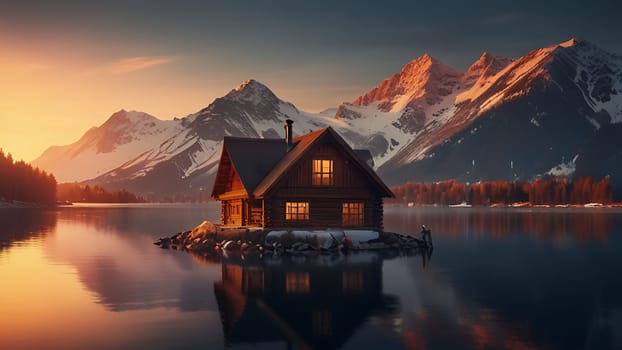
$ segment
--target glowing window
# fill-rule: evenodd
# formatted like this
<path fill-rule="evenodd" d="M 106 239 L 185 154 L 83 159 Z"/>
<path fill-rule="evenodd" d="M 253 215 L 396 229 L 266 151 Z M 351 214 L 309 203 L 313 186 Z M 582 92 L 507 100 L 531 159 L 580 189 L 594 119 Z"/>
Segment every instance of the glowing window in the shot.
<path fill-rule="evenodd" d="M 246 291 L 259 292 L 263 291 L 264 287 L 264 275 L 263 270 L 257 269 L 252 269 L 250 268 L 245 271 L 246 282 L 245 280 Z"/>
<path fill-rule="evenodd" d="M 286 272 L 286 294 L 304 293 L 308 293 L 310 289 L 310 276 L 308 272 Z"/>
<path fill-rule="evenodd" d="M 314 336 L 319 337 L 329 337 L 333 335 L 332 329 L 332 325 L 331 312 L 327 310 L 314 310 L 312 313 L 312 324 L 313 332 Z"/>
<path fill-rule="evenodd" d="M 360 202 L 344 202 L 342 208 L 342 226 L 363 226 L 364 220 L 364 203 Z"/>
<path fill-rule="evenodd" d="M 358 293 L 362 291 L 364 284 L 364 280 L 362 271 L 343 271 L 342 274 L 342 291 L 346 294 Z"/>
<path fill-rule="evenodd" d="M 313 159 L 312 176 L 312 185 L 333 185 L 333 171 L 334 169 L 333 164 L 333 160 L 321 159 Z"/>
<path fill-rule="evenodd" d="M 309 202 L 286 202 L 286 207 L 285 220 L 309 220 Z"/>

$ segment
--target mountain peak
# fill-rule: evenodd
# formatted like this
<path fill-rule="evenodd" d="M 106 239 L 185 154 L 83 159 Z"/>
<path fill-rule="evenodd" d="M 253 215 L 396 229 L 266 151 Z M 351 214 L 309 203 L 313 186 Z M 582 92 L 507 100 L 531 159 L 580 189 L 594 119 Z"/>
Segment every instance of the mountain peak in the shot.
<path fill-rule="evenodd" d="M 417 59 L 417 61 L 424 62 L 432 62 L 437 61 L 436 59 L 432 57 L 429 53 L 425 53 Z"/>
<path fill-rule="evenodd" d="M 365 106 L 376 103 L 379 110 L 386 112 L 400 112 L 407 107 L 418 110 L 437 103 L 445 96 L 450 95 L 459 82 L 462 73 L 448 66 L 434 58 L 429 54 L 425 54 L 407 63 L 400 72 L 384 80 L 372 90 L 354 100 L 352 104 L 356 106 Z"/>
<path fill-rule="evenodd" d="M 238 101 L 241 102 L 250 102 L 254 104 L 257 104 L 268 101 L 276 102 L 278 99 L 268 87 L 261 83 L 253 79 L 248 79 L 232 90 L 228 94 L 224 96 L 225 99 Z"/>
<path fill-rule="evenodd" d="M 239 86 L 234 89 L 234 91 L 242 91 L 248 89 L 267 89 L 267 87 L 259 82 L 253 79 L 249 79 L 244 81 L 239 85 Z"/>
<path fill-rule="evenodd" d="M 130 128 L 136 125 L 141 125 L 147 122 L 155 122 L 159 121 L 159 119 L 147 113 L 138 111 L 126 111 L 125 109 L 121 109 L 110 116 L 100 127 L 101 128 L 107 130 L 120 130 Z"/>
<path fill-rule="evenodd" d="M 406 76 L 416 74 L 420 74 L 425 71 L 432 69 L 436 67 L 445 67 L 445 65 L 427 53 L 426 53 L 416 59 L 411 61 L 404 66 L 400 74 L 403 76 Z"/>
<path fill-rule="evenodd" d="M 484 51 L 480 57 L 479 57 L 477 61 L 480 62 L 488 62 L 494 59 L 494 55 L 493 55 L 486 51 Z"/>
<path fill-rule="evenodd" d="M 512 60 L 503 56 L 498 56 L 491 54 L 487 52 L 483 52 L 481 56 L 471 65 L 467 71 L 464 76 L 464 81 L 468 83 L 473 83 L 482 77 L 489 77 L 494 75 L 500 71 L 508 65 Z"/>
<path fill-rule="evenodd" d="M 575 46 L 581 46 L 590 44 L 589 42 L 580 38 L 574 37 L 557 45 L 565 48 Z"/>

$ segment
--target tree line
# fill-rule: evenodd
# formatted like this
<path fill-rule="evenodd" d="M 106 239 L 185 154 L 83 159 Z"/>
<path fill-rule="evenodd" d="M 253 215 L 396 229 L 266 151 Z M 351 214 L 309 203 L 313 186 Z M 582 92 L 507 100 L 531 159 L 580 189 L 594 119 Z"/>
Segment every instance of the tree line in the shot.
<path fill-rule="evenodd" d="M 19 201 L 49 205 L 56 203 L 56 181 L 53 175 L 32 166 L 23 161 L 15 161 L 10 154 L 6 154 L 0 148 L 0 201 Z"/>
<path fill-rule="evenodd" d="M 612 190 L 609 177 L 604 178 L 597 182 L 589 176 L 584 178 L 580 177 L 570 180 L 560 177 L 548 177 L 529 182 L 510 182 L 504 181 L 482 182 L 470 184 L 459 183 L 454 180 L 432 183 L 415 183 L 409 182 L 403 185 L 392 187 L 395 198 L 388 201 L 388 203 L 401 203 L 453 205 L 463 203 L 474 205 L 509 204 L 520 202 L 527 202 L 533 205 L 561 205 L 595 203 L 610 204 L 613 200 Z"/>
<path fill-rule="evenodd" d="M 23 161 L 15 161 L 10 154 L 6 154 L 0 148 L 0 201 L 20 201 L 45 205 L 53 205 L 58 201 L 106 203 L 142 203 L 147 201 L 142 197 L 134 194 L 124 189 L 117 191 L 109 191 L 100 186 L 84 186 L 76 183 L 58 184 L 53 175 L 34 167 Z"/>
<path fill-rule="evenodd" d="M 117 191 L 109 191 L 102 187 L 97 185 L 92 186 L 86 185 L 81 185 L 77 183 L 64 183 L 57 185 L 57 196 L 59 201 L 61 201 L 95 203 L 146 203 L 145 199 L 124 189 Z"/>

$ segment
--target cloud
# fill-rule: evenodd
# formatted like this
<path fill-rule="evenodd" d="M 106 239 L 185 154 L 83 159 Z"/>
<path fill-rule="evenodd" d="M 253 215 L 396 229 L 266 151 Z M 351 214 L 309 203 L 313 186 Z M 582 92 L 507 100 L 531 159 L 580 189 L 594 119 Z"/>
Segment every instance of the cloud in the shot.
<path fill-rule="evenodd" d="M 156 66 L 165 64 L 170 63 L 177 60 L 177 57 L 171 56 L 139 56 L 135 57 L 131 57 L 122 59 L 111 63 L 107 65 L 105 70 L 110 73 L 119 74 L 123 74 L 150 68 Z"/>
<path fill-rule="evenodd" d="M 103 64 L 92 69 L 85 71 L 82 75 L 86 77 L 104 74 L 125 74 L 134 72 L 170 63 L 179 59 L 175 56 L 136 56 L 121 59 Z"/>

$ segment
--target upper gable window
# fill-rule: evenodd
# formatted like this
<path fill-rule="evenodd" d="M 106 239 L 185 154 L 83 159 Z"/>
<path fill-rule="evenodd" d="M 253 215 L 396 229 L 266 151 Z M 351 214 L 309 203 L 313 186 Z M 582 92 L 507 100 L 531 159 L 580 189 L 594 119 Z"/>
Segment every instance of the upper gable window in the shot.
<path fill-rule="evenodd" d="M 314 159 L 312 167 L 312 185 L 333 185 L 334 177 L 334 164 L 333 160 L 323 159 Z"/>

